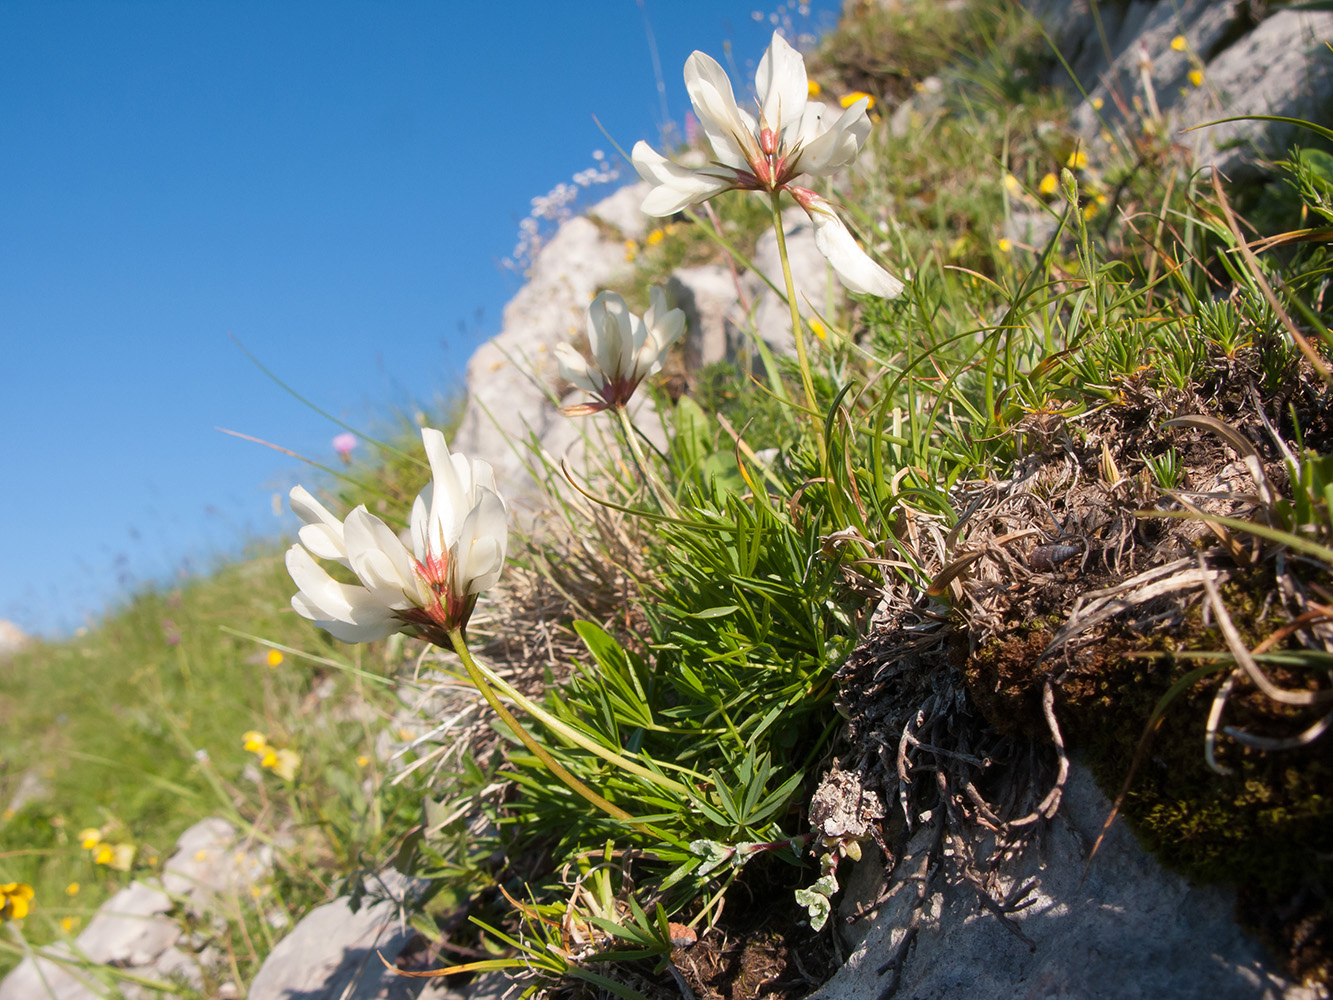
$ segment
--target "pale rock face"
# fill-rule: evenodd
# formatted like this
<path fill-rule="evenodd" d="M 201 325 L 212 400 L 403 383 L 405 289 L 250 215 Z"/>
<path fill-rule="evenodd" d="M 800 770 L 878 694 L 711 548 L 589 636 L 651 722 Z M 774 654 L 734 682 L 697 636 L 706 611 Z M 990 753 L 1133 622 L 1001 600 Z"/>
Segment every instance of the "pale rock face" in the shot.
<path fill-rule="evenodd" d="M 1149 107 L 1140 67 L 1148 60 L 1153 96 L 1174 140 L 1194 150 L 1200 165 L 1214 166 L 1234 180 L 1257 174 L 1256 161 L 1266 155 L 1281 154 L 1290 143 L 1309 141 L 1291 126 L 1255 121 L 1228 123 L 1188 132 L 1181 130 L 1226 117 L 1258 114 L 1300 118 L 1320 123 L 1333 96 L 1333 62 L 1324 43 L 1333 40 L 1333 13 L 1276 9 L 1252 28 L 1243 5 L 1233 0 L 1185 0 L 1170 4 L 1134 0 L 1126 4 L 1102 4 L 1099 9 L 1108 46 L 1104 47 L 1089 5 L 1068 0 L 1029 0 L 1028 7 L 1040 16 L 1089 94 L 1070 117 L 1075 128 L 1093 150 L 1101 149 L 1104 123 L 1115 127 L 1125 122 L 1119 106 L 1131 107 L 1136 100 L 1144 110 L 1130 112 L 1135 120 Z M 1195 87 L 1189 78 L 1194 58 L 1203 61 L 1203 86 Z M 1070 86 L 1063 67 L 1052 76 L 1056 85 Z M 1187 40 L 1184 52 L 1173 49 L 1170 42 L 1180 34 Z"/>
<path fill-rule="evenodd" d="M 744 330 L 745 319 L 738 304 L 737 280 L 731 269 L 723 265 L 710 264 L 676 269 L 666 285 L 667 296 L 686 313 L 687 321 L 686 355 L 688 364 L 694 368 L 726 360 L 735 361 L 748 346 Z"/>
<path fill-rule="evenodd" d="M 1002 997 L 1026 1000 L 1155 1000 L 1166 997 L 1206 997 L 1217 1000 L 1316 1000 L 1322 993 L 1292 983 L 1273 973 L 1262 948 L 1233 922 L 1234 895 L 1219 888 L 1196 888 L 1175 874 L 1163 871 L 1137 844 L 1122 822 L 1115 823 L 1089 866 L 1088 853 L 1111 807 L 1085 770 L 1074 765 L 1061 808 L 1044 840 L 1003 872 L 1005 888 L 1038 878 L 1034 904 L 1012 916 L 1037 947 L 1032 951 L 978 905 L 974 890 L 958 878 L 928 905 L 915 946 L 905 963 L 896 996 L 938 1000 L 956 997 Z M 877 972 L 905 932 L 916 890 L 913 880 L 900 880 L 878 913 L 849 928 L 857 944 L 844 967 L 809 1000 L 877 1000 L 886 984 Z M 907 855 L 916 855 L 929 841 L 929 828 L 909 844 Z M 861 866 L 874 866 L 879 851 L 867 845 Z M 916 857 L 904 856 L 899 871 L 916 871 Z M 855 878 L 848 876 L 849 892 L 854 892 Z"/>
<path fill-rule="evenodd" d="M 3 657 L 19 649 L 31 640 L 17 625 L 7 620 L 0 619 L 0 657 Z"/>
<path fill-rule="evenodd" d="M 589 219 L 578 217 L 565 222 L 537 256 L 528 281 L 504 309 L 502 332 L 476 350 L 467 367 L 468 400 L 460 428 L 452 443 L 453 449 L 489 462 L 494 470 L 498 489 L 518 517 L 530 512 L 538 492 L 536 482 L 525 468 L 521 444 L 534 435 L 542 442 L 552 433 L 563 439 L 569 435 L 568 419 L 548 397 L 546 387 L 554 381 L 557 369 L 553 348 L 557 343 L 574 341 L 584 330 L 586 309 L 599 290 L 629 269 L 622 243 L 606 237 Z"/>
<path fill-rule="evenodd" d="M 743 281 L 748 301 L 756 304 L 753 313 L 755 329 L 776 355 L 793 355 L 795 346 L 788 304 L 759 275 L 766 276 L 779 290 L 785 287 L 776 234 L 770 230 L 759 239 L 753 259 L 756 272 L 746 274 Z M 784 211 L 782 217 L 786 244 L 802 317 L 808 319 L 815 313 L 827 315 L 829 287 L 839 285 L 825 258 L 816 247 L 814 227 L 804 209 L 796 207 Z"/>
<path fill-rule="evenodd" d="M 229 912 L 235 897 L 266 876 L 272 865 L 272 847 L 260 845 L 241 845 L 236 829 L 220 817 L 202 820 L 181 834 L 173 856 L 167 861 L 161 883 L 135 880 L 105 902 L 74 942 L 77 953 L 94 962 L 112 965 L 151 979 L 183 981 L 196 989 L 203 989 L 202 964 L 220 964 L 223 958 L 212 948 L 199 949 L 183 935 L 183 922 L 168 914 L 177 903 L 204 925 Z M 60 1000 L 94 1000 L 107 994 L 98 978 L 72 965 L 32 957 L 24 959 L 0 984 L 0 1000 L 28 1000 L 39 997 Z M 121 986 L 127 997 L 148 997 L 151 992 L 128 983 Z M 57 957 L 71 952 L 61 941 L 49 949 Z"/>

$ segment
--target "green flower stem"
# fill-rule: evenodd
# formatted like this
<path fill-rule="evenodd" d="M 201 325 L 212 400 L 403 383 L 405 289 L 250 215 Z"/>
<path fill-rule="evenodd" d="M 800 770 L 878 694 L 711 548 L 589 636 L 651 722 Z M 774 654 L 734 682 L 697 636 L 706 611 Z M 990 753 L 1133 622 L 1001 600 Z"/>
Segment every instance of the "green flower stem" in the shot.
<path fill-rule="evenodd" d="M 500 718 L 518 738 L 560 781 L 597 808 L 642 833 L 667 841 L 672 839 L 649 825 L 638 821 L 629 813 L 605 799 L 573 775 L 533 738 L 496 695 L 492 680 L 509 697 L 561 735 L 617 765 L 646 777 L 660 785 L 674 786 L 684 793 L 684 787 L 597 746 L 574 731 L 540 709 L 493 673 L 480 665 L 472 656 L 459 628 L 449 632 L 452 645 L 462 661 L 473 684 Z"/>
<path fill-rule="evenodd" d="M 647 463 L 646 456 L 629 416 L 627 406 L 613 406 L 620 423 L 620 428 L 631 452 L 641 477 L 650 487 L 661 511 L 668 514 L 674 513 L 676 509 L 674 503 L 666 493 L 665 489 Z"/>
<path fill-rule="evenodd" d="M 816 439 L 818 441 L 822 464 L 825 456 L 825 447 L 818 408 L 805 343 L 804 330 L 798 309 L 795 289 L 781 216 L 780 190 L 771 193 L 771 209 L 790 312 L 799 368 L 806 399 L 807 408 L 816 424 Z"/>

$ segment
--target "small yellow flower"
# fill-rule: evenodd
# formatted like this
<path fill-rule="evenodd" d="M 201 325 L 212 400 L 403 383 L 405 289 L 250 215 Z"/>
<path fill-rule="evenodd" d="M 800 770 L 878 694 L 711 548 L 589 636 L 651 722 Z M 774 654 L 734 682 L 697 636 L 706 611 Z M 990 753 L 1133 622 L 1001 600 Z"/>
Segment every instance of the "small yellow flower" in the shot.
<path fill-rule="evenodd" d="M 96 864 L 103 865 L 110 865 L 113 861 L 115 857 L 115 852 L 112 846 L 108 844 L 102 844 L 96 848 L 93 855 L 93 859 Z"/>
<path fill-rule="evenodd" d="M 268 748 L 267 740 L 265 735 L 258 731 L 248 731 L 243 736 L 243 749 L 247 751 L 259 754 L 263 754 Z"/>
<path fill-rule="evenodd" d="M 1019 196 L 1022 192 L 1022 185 L 1018 178 L 1011 173 L 1006 173 L 1004 180 L 1004 184 L 1006 189 L 1011 196 Z"/>
<path fill-rule="evenodd" d="M 1007 238 L 1000 238 L 997 243 L 997 247 L 1001 253 L 1009 253 L 1012 249 L 1012 242 Z"/>
<path fill-rule="evenodd" d="M 630 262 L 634 260 L 637 254 L 638 246 L 637 242 L 633 240 L 626 240 L 624 243 L 626 261 Z"/>
<path fill-rule="evenodd" d="M 67 895 L 72 897 L 77 895 L 80 890 L 80 884 L 76 881 L 75 881 L 68 884 L 65 891 Z"/>
<path fill-rule="evenodd" d="M 808 96 L 811 98 L 817 98 L 822 92 L 822 86 L 816 81 L 811 78 L 808 82 Z"/>
<path fill-rule="evenodd" d="M 1080 149 L 1075 149 L 1069 156 L 1066 162 L 1066 166 L 1072 169 L 1078 170 L 1086 168 L 1088 163 L 1086 154 Z"/>
<path fill-rule="evenodd" d="M 1044 196 L 1049 196 L 1055 193 L 1058 187 L 1058 181 L 1054 173 L 1048 173 L 1041 178 L 1038 187 L 1039 193 Z"/>
<path fill-rule="evenodd" d="M 872 95 L 861 91 L 854 91 L 840 97 L 839 101 L 844 110 L 864 98 L 867 102 L 867 109 L 872 109 L 875 105 L 875 101 Z"/>
<path fill-rule="evenodd" d="M 828 336 L 828 331 L 824 324 L 817 319 L 810 319 L 809 324 L 812 331 L 820 341 L 826 341 Z"/>
<path fill-rule="evenodd" d="M 645 241 L 646 245 L 650 246 L 654 246 L 662 242 L 666 235 L 663 229 L 659 228 L 655 228 L 646 236 Z"/>
<path fill-rule="evenodd" d="M 70 933 L 80 925 L 80 918 L 73 916 L 64 917 L 60 922 L 60 926 L 63 932 Z"/>
<path fill-rule="evenodd" d="M 95 828 L 86 828 L 78 834 L 82 849 L 93 850 L 101 843 L 102 839 L 101 831 Z"/>
<path fill-rule="evenodd" d="M 1189 71 L 1188 78 L 1191 84 L 1197 88 L 1202 86 L 1204 79 L 1204 75 L 1202 71 L 1196 68 Z"/>
<path fill-rule="evenodd" d="M 1186 50 L 1188 46 L 1187 40 L 1184 35 L 1177 35 L 1171 40 L 1170 45 L 1171 49 L 1175 51 L 1182 52 Z"/>
<path fill-rule="evenodd" d="M 1101 111 L 1104 105 L 1104 100 L 1100 97 L 1093 97 L 1090 102 L 1092 107 L 1095 111 Z"/>
<path fill-rule="evenodd" d="M 364 768 L 370 764 L 370 756 L 364 755 L 358 755 L 356 759 L 356 764 L 360 767 Z"/>
<path fill-rule="evenodd" d="M 283 663 L 284 657 L 282 653 L 275 649 L 270 649 L 267 654 L 266 659 L 267 665 L 272 668 L 275 668 Z"/>
<path fill-rule="evenodd" d="M 1082 209 L 1082 213 L 1085 220 L 1090 220 L 1097 214 L 1099 207 L 1097 202 L 1094 200 L 1086 203 Z"/>
<path fill-rule="evenodd" d="M 28 914 L 34 894 L 32 887 L 25 883 L 14 883 L 0 884 L 0 922 L 7 920 L 21 920 Z"/>
<path fill-rule="evenodd" d="M 283 780 L 292 781 L 300 764 L 301 756 L 293 750 L 285 749 L 270 751 L 261 762 L 262 766 L 270 769 Z"/>
<path fill-rule="evenodd" d="M 205 862 L 208 858 L 208 851 L 201 849 L 195 852 L 194 859 L 197 862 Z"/>
<path fill-rule="evenodd" d="M 136 850 L 132 844 L 120 844 L 115 846 L 109 866 L 117 870 L 127 872 L 131 869 Z"/>

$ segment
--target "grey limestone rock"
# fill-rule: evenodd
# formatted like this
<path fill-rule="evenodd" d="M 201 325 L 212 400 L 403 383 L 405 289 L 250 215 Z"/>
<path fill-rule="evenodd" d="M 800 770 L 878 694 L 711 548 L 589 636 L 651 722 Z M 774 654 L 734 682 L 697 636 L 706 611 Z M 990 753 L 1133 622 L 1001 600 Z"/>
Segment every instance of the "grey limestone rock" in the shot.
<path fill-rule="evenodd" d="M 755 271 L 746 275 L 744 281 L 748 301 L 754 303 L 753 320 L 758 333 L 776 356 L 794 354 L 794 342 L 789 308 L 783 297 L 777 294 L 763 278 L 785 292 L 785 286 L 776 233 L 768 231 L 759 239 L 753 259 Z M 826 260 L 815 246 L 813 226 L 804 210 L 797 206 L 783 211 L 784 237 L 802 316 L 808 318 L 814 313 L 824 314 L 828 305 L 830 286 L 840 287 Z"/>
<path fill-rule="evenodd" d="M 727 360 L 735 360 L 745 348 L 747 339 L 743 331 L 744 317 L 739 315 L 737 277 L 729 267 L 712 264 L 676 269 L 666 288 L 669 299 L 687 315 L 686 357 L 692 368 Z"/>
<path fill-rule="evenodd" d="M 1292 984 L 1273 972 L 1261 947 L 1238 928 L 1232 919 L 1233 897 L 1222 889 L 1193 887 L 1182 878 L 1161 869 L 1121 824 L 1115 824 L 1089 867 L 1088 854 L 1110 807 L 1085 771 L 1075 765 L 1062 807 L 1043 843 L 1031 850 L 1006 877 L 1015 886 L 1037 877 L 1035 903 L 1013 917 L 1036 946 L 1032 951 L 995 918 L 981 910 L 971 887 L 951 884 L 926 911 L 914 948 L 905 961 L 897 996 L 923 1000 L 965 997 L 1002 997 L 1026 1000 L 1155 1000 L 1162 997 L 1207 997 L 1214 1000 L 1315 1000 L 1323 993 Z M 876 1000 L 887 983 L 877 972 L 905 932 L 916 884 L 901 881 L 879 912 L 858 930 L 864 937 L 845 965 L 811 1000 Z M 918 836 L 908 851 L 920 851 L 927 837 Z M 909 856 L 899 870 L 914 871 L 917 866 Z"/>
<path fill-rule="evenodd" d="M 416 934 L 407 924 L 399 901 L 419 888 L 418 883 L 388 871 L 381 878 L 389 895 L 379 900 L 364 900 L 355 912 L 347 899 L 339 899 L 315 908 L 297 923 L 294 929 L 271 951 L 250 985 L 248 1000 L 402 1000 L 420 995 L 427 981 L 400 976 L 382 962 L 380 956 L 392 963 Z"/>
<path fill-rule="evenodd" d="M 57 1000 L 90 1000 L 108 995 L 107 984 L 117 981 L 113 969 L 123 969 L 153 981 L 197 986 L 202 982 L 201 967 L 219 958 L 209 951 L 195 955 L 186 950 L 182 924 L 170 915 L 178 904 L 201 921 L 218 915 L 220 901 L 247 889 L 271 868 L 271 850 L 241 845 L 235 828 L 224 820 L 213 818 L 200 821 L 183 833 L 165 867 L 161 884 L 135 880 L 106 901 L 71 946 L 62 942 L 43 950 L 43 956 L 25 958 L 0 984 L 0 1000 L 25 1000 L 50 995 Z M 127 996 L 158 995 L 126 981 L 117 987 Z M 95 968 L 79 968 L 81 962 Z"/>

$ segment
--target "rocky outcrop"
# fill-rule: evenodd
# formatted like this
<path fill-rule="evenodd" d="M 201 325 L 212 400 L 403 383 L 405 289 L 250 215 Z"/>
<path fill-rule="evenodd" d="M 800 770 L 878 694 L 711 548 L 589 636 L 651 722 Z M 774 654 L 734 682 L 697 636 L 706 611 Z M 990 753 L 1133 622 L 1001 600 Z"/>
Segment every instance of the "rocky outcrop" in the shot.
<path fill-rule="evenodd" d="M 1320 990 L 1299 986 L 1276 974 L 1262 947 L 1239 929 L 1232 918 L 1235 894 L 1219 888 L 1192 886 L 1181 877 L 1162 870 L 1121 823 L 1114 824 L 1093 859 L 1089 854 L 1111 806 L 1086 772 L 1075 765 L 1060 808 L 1043 841 L 999 876 L 1005 888 L 1028 904 L 1011 914 L 1016 926 L 1031 942 L 1031 948 L 978 904 L 978 895 L 964 879 L 946 885 L 926 906 L 915 941 L 904 961 L 896 995 L 924 1000 L 964 997 L 1003 997 L 1018 1000 L 1150 1000 L 1167 997 L 1207 997 L 1216 1000 L 1314 1000 L 1327 995 Z M 880 974 L 909 928 L 920 882 L 914 878 L 900 879 L 883 905 L 856 929 L 862 940 L 842 969 L 809 1000 L 876 1000 L 888 984 L 891 969 Z M 931 837 L 925 829 L 910 844 L 898 870 L 914 873 Z"/>
<path fill-rule="evenodd" d="M 1333 96 L 1333 55 L 1325 44 L 1333 39 L 1333 13 L 1291 9 L 1239 0 L 1182 0 L 1178 4 L 1145 0 L 1093 6 L 1089 0 L 1030 0 L 1029 6 L 1047 26 L 1054 41 L 1087 94 L 1072 114 L 1073 127 L 1092 145 L 1102 143 L 1102 130 L 1123 128 L 1132 139 L 1141 133 L 1143 123 L 1159 117 L 1176 141 L 1194 150 L 1201 165 L 1216 166 L 1234 180 L 1254 174 L 1257 159 L 1282 152 L 1299 136 L 1294 126 L 1255 121 L 1233 122 L 1188 132 L 1179 131 L 1226 117 L 1266 114 L 1322 122 Z M 1077 93 L 1063 67 L 1055 72 L 1053 81 Z"/>
<path fill-rule="evenodd" d="M 186 927 L 192 922 L 208 927 L 236 909 L 235 897 L 248 893 L 272 868 L 272 848 L 242 842 L 236 829 L 223 819 L 202 819 L 182 834 L 160 880 L 135 880 L 107 901 L 73 942 L 60 942 L 24 959 L 0 984 L 0 1000 L 99 1000 L 112 986 L 129 999 L 163 995 L 163 991 L 140 984 L 146 981 L 170 987 L 174 984 L 198 991 L 204 987 L 206 976 L 224 969 L 225 957 Z M 219 997 L 240 997 L 239 988 L 223 977 L 222 985 L 213 992 Z"/>

